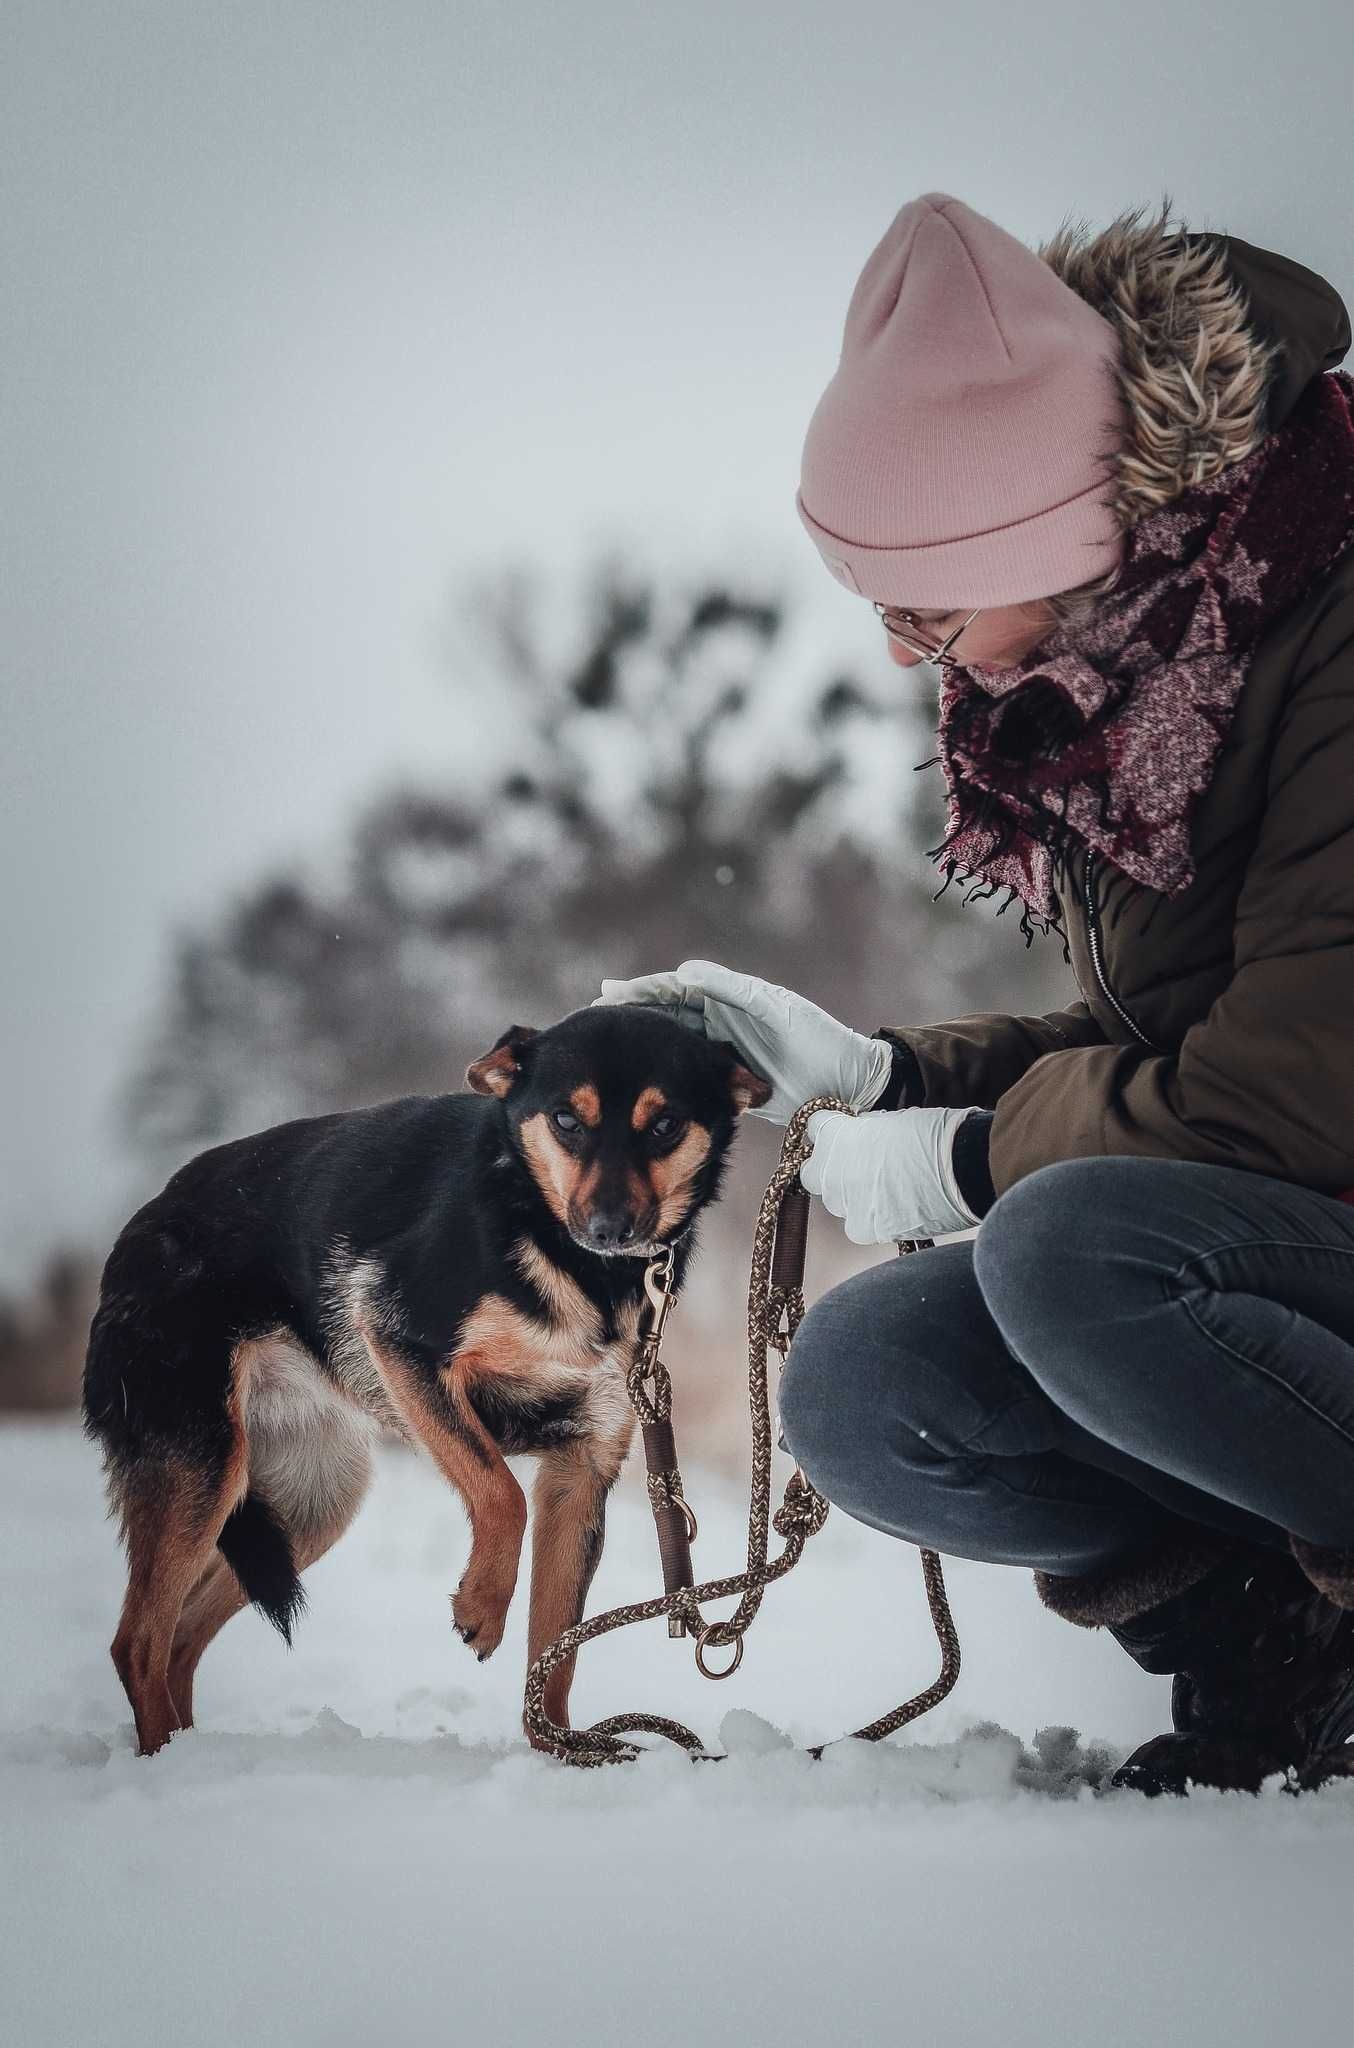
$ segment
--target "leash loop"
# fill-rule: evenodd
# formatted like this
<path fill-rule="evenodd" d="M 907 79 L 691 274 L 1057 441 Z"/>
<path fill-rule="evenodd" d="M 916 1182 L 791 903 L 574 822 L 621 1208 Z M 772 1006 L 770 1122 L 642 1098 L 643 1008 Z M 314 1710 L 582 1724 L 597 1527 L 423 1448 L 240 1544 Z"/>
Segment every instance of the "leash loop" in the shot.
<path fill-rule="evenodd" d="M 797 1535 L 801 1543 L 820 1531 L 827 1519 L 828 1503 L 817 1492 L 797 1466 L 788 1483 L 782 1505 L 773 1518 L 772 1527 L 787 1541 Z"/>

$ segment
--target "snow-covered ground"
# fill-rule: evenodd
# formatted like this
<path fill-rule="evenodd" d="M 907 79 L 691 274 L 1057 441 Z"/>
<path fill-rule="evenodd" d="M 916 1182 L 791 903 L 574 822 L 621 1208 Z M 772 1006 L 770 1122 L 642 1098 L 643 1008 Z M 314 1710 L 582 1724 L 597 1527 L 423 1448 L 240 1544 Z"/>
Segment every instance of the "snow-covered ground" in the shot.
<path fill-rule="evenodd" d="M 202 1664 L 197 1728 L 141 1760 L 107 1654 L 121 1588 L 121 1561 L 103 1511 L 96 1455 L 70 1423 L 0 1428 L 0 1563 L 5 1657 L 0 1690 L 0 2010 L 5 2040 L 28 2047 L 117 2044 L 538 2044 L 956 2044 L 1326 2044 L 1349 2038 L 1354 1789 L 1151 1802 L 1078 1784 L 1098 1742 L 1116 1756 L 1166 1722 L 1166 1682 L 1140 1675 L 1111 1641 L 1058 1623 L 1040 1609 L 1026 1575 L 956 1561 L 947 1572 L 965 1660 L 957 1693 L 914 1731 L 877 1748 L 844 1743 L 816 1763 L 790 1747 L 855 1725 L 928 1682 L 937 1663 L 915 1554 L 834 1515 L 795 1575 L 769 1592 L 737 1679 L 715 1687 L 692 1673 L 689 1649 L 652 1622 L 587 1649 L 575 1691 L 576 1719 L 642 1706 L 676 1713 L 733 1754 L 699 1766 L 665 1745 L 634 1766 L 575 1772 L 531 1753 L 518 1734 L 525 1598 L 495 1659 L 480 1667 L 451 1631 L 446 1599 L 466 1554 L 462 1512 L 426 1463 L 392 1449 L 356 1528 L 307 1577 L 310 1607 L 291 1655 L 252 1613 L 233 1621 Z M 647 1505 L 632 1469 L 619 1491 L 592 1607 L 653 1589 L 657 1572 Z M 744 1544 L 743 1501 L 691 1468 L 702 1573 L 734 1568 Z M 1034 1744 L 1037 1730 L 1072 1721 L 1087 1734 Z"/>

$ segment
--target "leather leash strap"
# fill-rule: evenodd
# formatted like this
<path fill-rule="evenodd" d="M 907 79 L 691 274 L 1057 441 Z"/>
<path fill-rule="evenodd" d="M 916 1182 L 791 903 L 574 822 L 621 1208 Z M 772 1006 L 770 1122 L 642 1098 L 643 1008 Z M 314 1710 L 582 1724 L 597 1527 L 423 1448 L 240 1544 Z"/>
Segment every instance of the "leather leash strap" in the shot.
<path fill-rule="evenodd" d="M 710 1679 L 728 1677 L 742 1660 L 744 1636 L 759 1608 L 766 1586 L 796 1565 L 806 1542 L 827 1520 L 828 1503 L 796 1468 L 772 1523 L 768 1507 L 772 1455 L 767 1351 L 784 1355 L 804 1313 L 803 1284 L 810 1203 L 797 1175 L 812 1148 L 804 1134 L 809 1117 L 819 1109 L 850 1110 L 837 1097 L 819 1096 L 800 1106 L 786 1128 L 780 1160 L 763 1199 L 755 1227 L 748 1299 L 749 1372 L 752 1454 L 747 1567 L 740 1573 L 694 1585 L 689 1546 L 696 1533 L 695 1518 L 684 1499 L 671 1421 L 671 1381 L 660 1356 L 661 1335 L 672 1300 L 672 1252 L 651 1262 L 644 1279 L 651 1313 L 626 1384 L 643 1429 L 649 1496 L 655 1519 L 665 1588 L 662 1597 L 626 1604 L 575 1624 L 542 1652 L 528 1671 L 523 1721 L 535 1741 L 571 1764 L 587 1767 L 635 1759 L 639 1751 L 622 1734 L 655 1733 L 687 1749 L 693 1758 L 715 1760 L 692 1731 L 674 1719 L 645 1713 L 612 1716 L 582 1730 L 555 1724 L 544 1710 L 545 1684 L 552 1670 L 584 1643 L 624 1625 L 667 1614 L 670 1634 L 695 1637 L 697 1667 Z M 878 1741 L 931 1709 L 952 1690 L 960 1670 L 960 1649 L 936 1552 L 920 1550 L 928 1606 L 942 1654 L 941 1671 L 930 1687 L 854 1733 L 854 1739 Z M 739 1593 L 737 1610 L 722 1621 L 705 1622 L 698 1602 Z M 725 1669 L 710 1668 L 706 1650 L 730 1646 L 735 1654 Z M 781 1535 L 785 1547 L 775 1560 L 768 1557 L 768 1527 Z M 900 1254 L 930 1244 L 899 1240 Z"/>

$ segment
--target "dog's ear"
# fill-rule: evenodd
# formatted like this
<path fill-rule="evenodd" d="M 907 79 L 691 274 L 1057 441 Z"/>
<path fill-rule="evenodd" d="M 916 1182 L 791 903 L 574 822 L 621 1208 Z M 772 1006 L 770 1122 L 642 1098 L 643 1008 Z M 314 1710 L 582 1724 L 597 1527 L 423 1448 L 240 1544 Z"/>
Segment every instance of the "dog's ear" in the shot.
<path fill-rule="evenodd" d="M 749 1109 L 761 1107 L 769 1100 L 773 1091 L 771 1085 L 747 1066 L 739 1062 L 733 1067 L 729 1079 L 730 1094 L 737 1114 L 741 1115 Z"/>
<path fill-rule="evenodd" d="M 727 1056 L 729 1063 L 727 1083 L 735 1114 L 741 1116 L 747 1109 L 760 1107 L 768 1101 L 773 1091 L 771 1085 L 744 1063 L 734 1047 L 725 1040 L 711 1041 Z"/>
<path fill-rule="evenodd" d="M 725 1082 L 735 1116 L 742 1116 L 745 1110 L 759 1110 L 765 1102 L 770 1102 L 770 1083 L 744 1063 L 744 1057 L 727 1038 L 712 1038 L 708 1041 L 727 1063 Z"/>
<path fill-rule="evenodd" d="M 505 1097 L 518 1079 L 521 1069 L 521 1055 L 524 1048 L 539 1035 L 536 1027 L 513 1025 L 497 1040 L 492 1048 L 469 1065 L 465 1076 L 468 1086 L 478 1094 Z"/>

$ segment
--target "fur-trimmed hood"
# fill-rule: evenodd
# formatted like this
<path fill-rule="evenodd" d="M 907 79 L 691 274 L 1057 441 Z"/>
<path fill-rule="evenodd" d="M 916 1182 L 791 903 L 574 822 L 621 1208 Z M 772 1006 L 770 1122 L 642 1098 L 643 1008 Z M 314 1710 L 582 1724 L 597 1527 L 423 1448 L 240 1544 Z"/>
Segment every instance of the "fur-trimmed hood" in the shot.
<path fill-rule="evenodd" d="M 1314 374 L 1337 367 L 1351 347 L 1350 314 L 1332 284 L 1300 263 L 1232 236 L 1171 227 L 1169 195 L 1155 219 L 1141 221 L 1142 208 L 1122 215 L 1098 235 L 1068 223 L 1035 251 L 1070 288 L 1115 326 L 1121 346 L 1118 374 L 1129 423 L 1110 503 L 1125 531 L 1185 490 L 1245 458 L 1285 419 Z"/>

